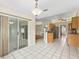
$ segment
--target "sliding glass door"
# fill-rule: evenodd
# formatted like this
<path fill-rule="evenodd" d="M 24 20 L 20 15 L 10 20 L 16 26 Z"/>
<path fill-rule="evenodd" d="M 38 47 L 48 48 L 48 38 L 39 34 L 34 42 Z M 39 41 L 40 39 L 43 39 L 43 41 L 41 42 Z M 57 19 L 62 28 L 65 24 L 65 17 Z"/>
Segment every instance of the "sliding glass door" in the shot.
<path fill-rule="evenodd" d="M 18 20 L 14 18 L 9 18 L 9 52 L 16 50 L 18 46 Z"/>
<path fill-rule="evenodd" d="M 27 46 L 28 44 L 28 22 L 24 20 L 20 20 L 16 18 L 9 18 L 9 52 L 14 51 L 14 50 L 22 48 Z"/>
<path fill-rule="evenodd" d="M 19 20 L 19 34 L 20 32 L 19 41 L 19 48 L 22 48 L 27 46 L 28 44 L 28 22 L 24 20 Z"/>

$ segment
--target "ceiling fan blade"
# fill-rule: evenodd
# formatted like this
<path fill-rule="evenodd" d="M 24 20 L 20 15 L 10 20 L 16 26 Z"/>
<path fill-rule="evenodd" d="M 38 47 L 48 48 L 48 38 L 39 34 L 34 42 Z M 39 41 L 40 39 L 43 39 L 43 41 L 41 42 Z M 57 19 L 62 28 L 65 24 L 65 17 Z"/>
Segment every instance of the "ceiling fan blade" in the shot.
<path fill-rule="evenodd" d="M 58 20 L 65 21 L 67 20 L 65 20 L 61 18 L 62 19 L 58 19 Z"/>
<path fill-rule="evenodd" d="M 44 9 L 43 11 L 48 11 L 48 9 Z"/>

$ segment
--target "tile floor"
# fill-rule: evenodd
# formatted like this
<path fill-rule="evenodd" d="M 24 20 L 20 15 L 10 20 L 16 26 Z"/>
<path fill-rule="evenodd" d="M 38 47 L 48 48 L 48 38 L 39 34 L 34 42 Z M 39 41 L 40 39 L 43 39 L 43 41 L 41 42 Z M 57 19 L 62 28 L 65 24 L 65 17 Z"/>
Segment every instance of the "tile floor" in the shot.
<path fill-rule="evenodd" d="M 5 56 L 2 58 L 0 58 L 1 59 L 79 59 L 79 48 L 69 47 L 67 46 L 66 39 L 64 36 L 62 39 L 59 39 L 54 42 L 55 43 L 46 44 L 42 41 L 38 42 L 35 46 L 27 47 L 21 49 L 14 52 L 12 52 L 6 56 Z"/>

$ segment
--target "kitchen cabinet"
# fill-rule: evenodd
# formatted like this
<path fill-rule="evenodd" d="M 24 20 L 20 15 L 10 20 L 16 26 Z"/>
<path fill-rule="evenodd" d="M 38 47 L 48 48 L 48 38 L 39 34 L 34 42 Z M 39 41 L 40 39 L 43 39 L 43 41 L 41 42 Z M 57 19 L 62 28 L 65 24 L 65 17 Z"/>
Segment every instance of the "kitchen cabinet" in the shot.
<path fill-rule="evenodd" d="M 52 43 L 54 40 L 54 36 L 52 32 L 48 32 L 47 37 L 48 43 Z"/>
<path fill-rule="evenodd" d="M 72 17 L 72 29 L 78 29 L 79 27 L 79 17 L 77 15 L 76 17 Z"/>
<path fill-rule="evenodd" d="M 69 26 L 69 27 L 68 31 L 69 29 L 68 34 L 69 32 L 68 37 L 68 42 L 69 46 L 75 47 L 79 47 L 79 32 L 78 34 L 79 26 L 79 16 L 75 16 L 77 17 L 72 17 L 71 25 L 73 26 Z"/>
<path fill-rule="evenodd" d="M 56 27 L 55 26 L 53 23 L 49 23 L 48 25 L 48 29 L 51 30 Z"/>
<path fill-rule="evenodd" d="M 69 23 L 68 26 L 68 30 L 71 30 L 72 28 L 72 23 Z"/>
<path fill-rule="evenodd" d="M 79 28 L 79 17 L 78 19 L 78 30 Z"/>
<path fill-rule="evenodd" d="M 79 47 L 79 35 L 77 34 L 68 34 L 68 42 L 69 46 L 74 47 Z"/>

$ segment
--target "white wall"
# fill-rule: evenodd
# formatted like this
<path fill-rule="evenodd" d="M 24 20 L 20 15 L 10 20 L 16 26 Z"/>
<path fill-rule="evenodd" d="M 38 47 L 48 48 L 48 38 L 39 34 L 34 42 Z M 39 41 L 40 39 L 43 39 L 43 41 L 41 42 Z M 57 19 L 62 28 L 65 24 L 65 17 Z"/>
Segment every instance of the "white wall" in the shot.
<path fill-rule="evenodd" d="M 7 7 L 1 6 L 0 4 L 0 12 L 2 12 L 14 15 L 22 17 L 29 19 L 30 19 L 32 20 L 28 22 L 28 35 L 29 33 L 28 40 L 28 46 L 35 45 L 35 19 L 33 15 L 26 13 L 27 14 L 14 10 Z"/>
<path fill-rule="evenodd" d="M 30 23 L 29 21 L 28 30 L 28 36 L 29 34 L 28 39 L 28 45 L 30 46 L 35 45 L 35 21 L 31 21 Z"/>

